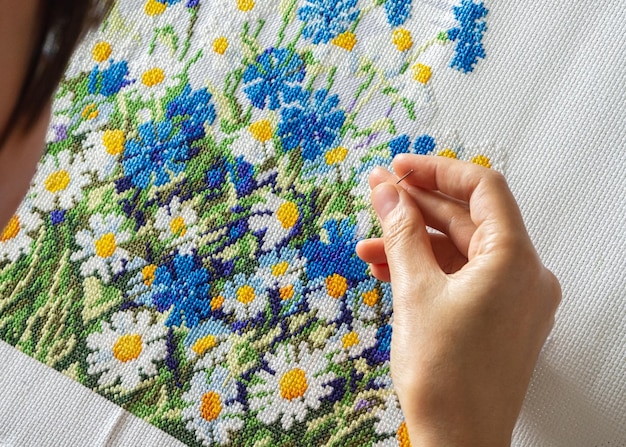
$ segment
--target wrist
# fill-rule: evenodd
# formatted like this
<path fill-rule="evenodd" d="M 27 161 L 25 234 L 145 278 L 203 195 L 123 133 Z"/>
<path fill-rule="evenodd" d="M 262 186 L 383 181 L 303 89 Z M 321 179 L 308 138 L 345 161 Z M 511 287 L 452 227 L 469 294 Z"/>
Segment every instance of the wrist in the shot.
<path fill-rule="evenodd" d="M 431 400 L 430 405 L 404 405 L 401 398 L 401 406 L 404 413 L 407 430 L 412 447 L 510 447 L 513 427 L 510 427 L 501 416 L 489 411 L 470 411 L 458 402 L 446 402 L 435 406 Z M 416 398 L 413 403 L 419 402 Z"/>

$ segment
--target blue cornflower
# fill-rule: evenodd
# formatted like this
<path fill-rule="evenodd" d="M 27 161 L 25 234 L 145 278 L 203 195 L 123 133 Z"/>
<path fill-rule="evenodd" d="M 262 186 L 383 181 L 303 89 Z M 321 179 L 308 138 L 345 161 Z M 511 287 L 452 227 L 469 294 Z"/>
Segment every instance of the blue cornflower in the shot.
<path fill-rule="evenodd" d="M 283 147 L 289 151 L 301 146 L 303 159 L 314 160 L 328 149 L 337 145 L 340 139 L 340 130 L 346 120 L 345 111 L 337 109 L 339 101 L 338 95 L 329 95 L 326 89 L 316 91 L 311 101 L 310 94 L 303 95 L 299 103 L 282 110 L 278 130 L 278 134 L 282 141 Z"/>
<path fill-rule="evenodd" d="M 354 21 L 356 20 L 360 13 L 356 8 L 357 0 L 307 0 L 306 4 L 299 9 L 297 13 L 299 19 L 306 23 L 303 32 L 304 38 L 311 39 L 314 44 L 327 43 L 331 40 L 347 30 Z"/>
<path fill-rule="evenodd" d="M 251 194 L 257 186 L 254 176 L 254 166 L 246 161 L 242 155 L 236 158 L 234 163 L 230 162 L 227 162 L 227 168 L 230 179 L 236 190 L 238 198 Z"/>
<path fill-rule="evenodd" d="M 419 154 L 425 155 L 430 153 L 435 150 L 436 145 L 435 140 L 432 136 L 425 134 L 416 139 L 414 145 L 414 153 Z"/>
<path fill-rule="evenodd" d="M 388 145 L 391 153 L 392 158 L 399 154 L 404 153 L 408 153 L 410 148 L 411 141 L 409 135 L 402 135 L 390 141 L 389 141 Z"/>
<path fill-rule="evenodd" d="M 175 130 L 171 122 L 163 122 L 155 123 L 151 121 L 138 126 L 139 137 L 126 142 L 122 163 L 125 175 L 130 178 L 134 186 L 145 188 L 152 182 L 158 186 L 168 183 L 173 175 L 177 175 L 185 169 L 185 161 L 188 157 L 190 149 L 188 141 L 184 134 L 177 129 Z"/>
<path fill-rule="evenodd" d="M 347 279 L 358 281 L 366 278 L 367 265 L 356 256 L 355 249 L 357 242 L 355 236 L 356 226 L 347 219 L 340 221 L 330 220 L 323 225 L 328 235 L 328 243 L 323 242 L 317 237 L 307 240 L 302 249 L 302 253 L 307 260 L 306 269 L 307 276 L 310 280 L 320 277 L 327 277 L 337 273 Z"/>
<path fill-rule="evenodd" d="M 466 73 L 474 70 L 474 66 L 477 62 L 479 58 L 485 58 L 485 52 L 481 41 L 484 33 L 487 29 L 487 25 L 484 19 L 488 12 L 483 3 L 474 3 L 473 0 L 462 0 L 461 4 L 453 8 L 454 14 L 459 26 L 448 30 L 448 38 L 453 41 L 458 41 L 456 48 L 456 53 L 451 63 L 451 67 Z"/>
<path fill-rule="evenodd" d="M 189 141 L 195 141 L 205 136 L 204 123 L 212 124 L 215 121 L 216 113 L 214 105 L 210 103 L 212 96 L 206 88 L 193 91 L 188 83 L 181 93 L 170 102 L 167 106 L 167 118 L 171 119 L 175 117 L 183 117 L 184 119 L 181 126 L 184 133 Z"/>
<path fill-rule="evenodd" d="M 377 345 L 376 350 L 379 355 L 377 356 L 379 360 L 384 361 L 389 360 L 390 356 L 391 343 L 392 331 L 392 327 L 390 324 L 386 324 L 378 329 L 376 337 L 377 341 Z"/>
<path fill-rule="evenodd" d="M 411 140 L 408 135 L 404 134 L 392 140 L 388 143 L 392 158 L 401 153 L 411 153 Z M 417 154 L 428 154 L 435 150 L 436 145 L 435 140 L 431 135 L 424 134 L 416 138 L 416 139 L 413 145 L 413 152 Z"/>
<path fill-rule="evenodd" d="M 396 27 L 404 24 L 410 16 L 412 0 L 386 0 L 385 5 L 384 4 L 388 22 L 392 27 Z"/>
<path fill-rule="evenodd" d="M 211 312 L 211 298 L 208 294 L 209 288 L 209 276 L 205 268 L 200 265 L 193 256 L 187 255 L 183 256 L 179 255 L 173 259 L 173 269 L 163 265 L 157 268 L 152 287 L 159 291 L 153 297 L 153 302 L 159 312 L 164 312 L 174 306 L 166 322 L 167 326 L 180 326 L 184 320 L 187 327 L 192 328 L 198 325 L 202 319 L 207 318 Z"/>
<path fill-rule="evenodd" d="M 127 61 L 113 62 L 107 69 L 101 70 L 97 66 L 90 72 L 88 83 L 88 90 L 89 94 L 100 94 L 109 97 L 119 92 L 124 87 L 134 82 L 126 78 L 128 77 L 129 71 Z"/>
<path fill-rule="evenodd" d="M 277 110 L 281 105 L 281 98 L 284 103 L 296 101 L 301 90 L 299 86 L 305 76 L 305 64 L 298 54 L 290 50 L 282 48 L 269 48 L 256 58 L 256 62 L 247 67 L 243 76 L 243 81 L 246 86 L 242 89 L 255 107 L 263 109 L 268 105 L 270 110 Z"/>

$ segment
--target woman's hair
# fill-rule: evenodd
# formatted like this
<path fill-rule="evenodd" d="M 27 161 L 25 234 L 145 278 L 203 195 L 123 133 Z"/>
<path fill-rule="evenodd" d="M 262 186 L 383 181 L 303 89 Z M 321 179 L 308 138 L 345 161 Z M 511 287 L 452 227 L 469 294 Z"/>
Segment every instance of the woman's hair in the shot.
<path fill-rule="evenodd" d="M 104 18 L 111 6 L 113 0 L 40 0 L 38 22 L 38 39 L 30 60 L 30 64 L 17 103 L 11 115 L 3 135 L 0 135 L 0 149 L 3 144 L 7 134 L 18 124 L 23 131 L 29 130 L 43 111 L 45 106 L 51 98 L 63 75 L 69 60 L 75 48 L 81 39 L 88 30 L 99 25 Z"/>

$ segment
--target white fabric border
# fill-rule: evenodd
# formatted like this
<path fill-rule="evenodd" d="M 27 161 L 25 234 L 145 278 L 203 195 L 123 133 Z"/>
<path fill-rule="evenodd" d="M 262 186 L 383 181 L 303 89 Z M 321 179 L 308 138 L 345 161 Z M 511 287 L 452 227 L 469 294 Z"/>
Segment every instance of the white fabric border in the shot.
<path fill-rule="evenodd" d="M 431 130 L 455 129 L 467 145 L 494 145 L 507 155 L 507 174 L 513 191 L 521 205 L 531 236 L 544 260 L 562 281 L 564 298 L 555 329 L 541 356 L 514 438 L 514 446 L 555 446 L 559 447 L 626 446 L 626 222 L 626 41 L 623 37 L 626 9 L 623 1 L 553 0 L 487 0 L 489 29 L 485 38 L 487 57 L 470 76 L 449 70 L 432 78 L 441 110 Z M 60 374 L 0 343 L 0 446 L 177 446 L 177 441 Z"/>

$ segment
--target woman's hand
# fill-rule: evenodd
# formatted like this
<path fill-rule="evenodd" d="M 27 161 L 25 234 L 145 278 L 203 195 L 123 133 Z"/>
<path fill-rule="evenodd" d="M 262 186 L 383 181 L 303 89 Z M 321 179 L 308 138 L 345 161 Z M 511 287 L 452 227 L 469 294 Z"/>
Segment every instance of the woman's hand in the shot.
<path fill-rule="evenodd" d="M 371 200 L 382 224 L 383 238 L 361 241 L 357 246 L 357 255 L 370 264 L 373 275 L 383 281 L 391 281 L 394 311 L 391 356 L 391 374 L 406 420 L 413 446 L 508 446 L 539 353 L 554 323 L 554 315 L 561 298 L 560 286 L 553 274 L 543 266 L 526 231 L 518 206 L 501 174 L 480 166 L 443 157 L 400 155 L 393 162 L 394 171 L 401 175 L 414 170 L 399 186 L 396 176 L 379 167 L 370 174 Z M 439 230 L 442 234 L 426 232 L 426 226 Z"/>

